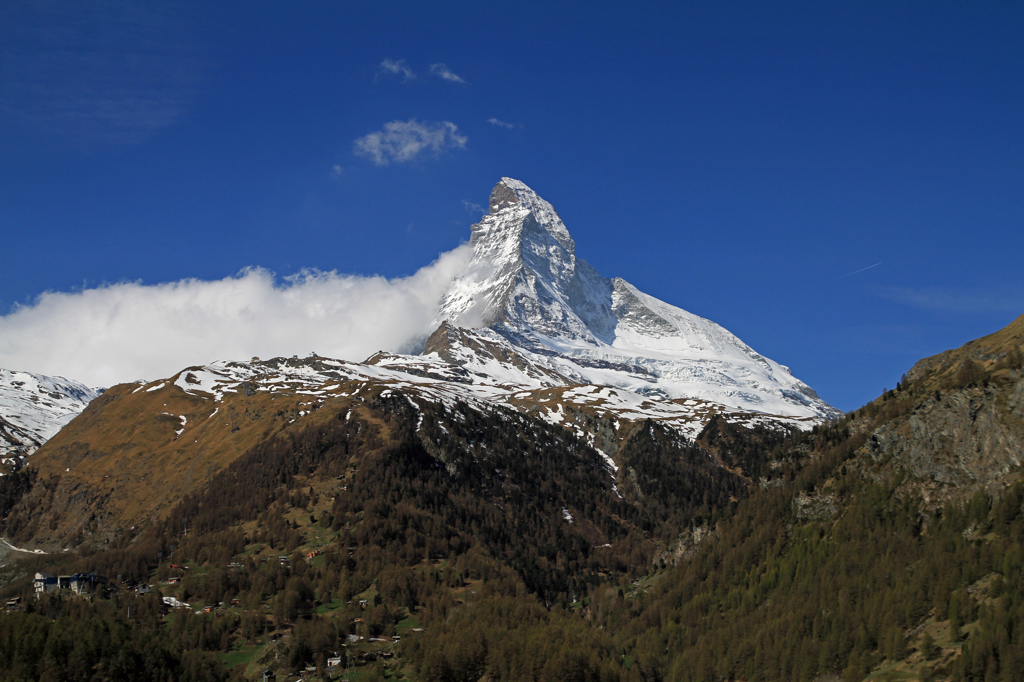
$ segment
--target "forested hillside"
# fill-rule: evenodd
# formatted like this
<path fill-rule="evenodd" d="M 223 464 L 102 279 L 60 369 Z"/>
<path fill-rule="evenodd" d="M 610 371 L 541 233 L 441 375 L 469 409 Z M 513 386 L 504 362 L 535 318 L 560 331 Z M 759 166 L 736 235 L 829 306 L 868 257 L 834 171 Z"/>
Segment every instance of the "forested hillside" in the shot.
<path fill-rule="evenodd" d="M 4 599 L 21 599 L 0 617 L 0 679 L 124 679 L 129 669 L 137 679 L 255 679 L 267 668 L 283 679 L 324 678 L 490 681 L 537 680 L 653 681 L 666 680 L 1017 680 L 1024 665 L 1024 483 L 1018 480 L 1024 406 L 1019 322 L 998 334 L 918 364 L 892 390 L 851 414 L 805 433 L 745 428 L 714 418 L 693 443 L 655 422 L 639 423 L 621 440 L 616 467 L 572 431 L 503 407 L 480 409 L 461 403 L 417 408 L 398 391 L 378 391 L 362 400 L 323 405 L 306 428 L 282 430 L 239 454 L 154 522 L 77 551 L 23 556 L 3 567 Z M 38 484 L 29 470 L 0 480 L 9 538 L 29 537 L 35 521 L 25 501 Z M 35 599 L 29 578 L 37 570 L 63 575 L 92 570 L 110 580 L 90 601 L 61 591 Z M 154 586 L 147 595 L 133 589 L 138 583 Z"/>
<path fill-rule="evenodd" d="M 284 669 L 298 671 L 308 665 L 324 665 L 352 635 L 366 639 L 392 636 L 413 622 L 426 631 L 397 647 L 407 674 L 446 677 L 446 668 L 426 655 L 433 647 L 418 645 L 466 604 L 509 605 L 537 613 L 567 637 L 601 640 L 571 609 L 599 586 L 639 579 L 674 529 L 708 519 L 747 491 L 744 478 L 719 466 L 702 450 L 652 421 L 638 429 L 622 443 L 623 467 L 614 472 L 604 457 L 566 430 L 503 408 L 482 412 L 461 404 L 420 413 L 398 392 L 385 392 L 302 431 L 284 434 L 257 445 L 212 478 L 202 491 L 185 497 L 162 522 L 146 528 L 138 538 L 126 535 L 107 550 L 55 557 L 41 556 L 17 564 L 20 571 L 45 569 L 53 573 L 94 571 L 126 581 L 157 582 L 162 595 L 193 604 L 227 604 L 208 616 L 175 611 L 166 647 L 183 657 L 188 640 L 207 651 L 265 650 L 269 633 L 288 636 L 273 647 L 275 665 L 285 645 Z M 619 657 L 596 645 L 572 659 L 589 669 L 626 674 Z M 64 607 L 33 602 L 24 582 L 14 581 L 9 589 L 19 591 L 28 610 L 54 614 Z M 24 474 L 10 478 L 12 495 L 32 483 Z M 8 519 L 11 531 L 32 528 L 16 513 Z M 122 589 L 114 599 L 130 604 L 133 598 Z M 561 679 L 562 665 L 554 667 L 548 679 Z"/>

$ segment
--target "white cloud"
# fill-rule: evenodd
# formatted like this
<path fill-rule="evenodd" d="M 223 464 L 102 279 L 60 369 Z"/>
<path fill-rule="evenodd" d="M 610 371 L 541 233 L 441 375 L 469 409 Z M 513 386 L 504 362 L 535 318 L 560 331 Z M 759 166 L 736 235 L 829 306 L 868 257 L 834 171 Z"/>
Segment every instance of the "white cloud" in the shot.
<path fill-rule="evenodd" d="M 470 214 L 479 215 L 486 212 L 484 208 L 479 204 L 466 200 L 462 200 L 462 203 L 466 212 Z"/>
<path fill-rule="evenodd" d="M 424 150 L 429 150 L 436 154 L 445 149 L 454 148 L 464 148 L 469 138 L 460 134 L 456 125 L 448 120 L 436 124 L 422 123 L 410 118 L 409 121 L 392 121 L 384 125 L 384 130 L 371 133 L 354 141 L 353 145 L 355 154 L 369 158 L 378 166 L 387 165 L 391 162 L 403 162 L 412 160 Z"/>
<path fill-rule="evenodd" d="M 254 268 L 214 282 L 191 279 L 161 284 L 121 283 L 73 292 L 46 292 L 31 305 L 21 306 L 0 319 L 0 367 L 68 377 L 99 387 L 126 381 L 168 377 L 186 367 L 222 359 L 303 355 L 313 350 L 323 356 L 360 361 L 378 350 L 412 351 L 428 332 L 444 289 L 469 260 L 471 248 L 465 244 L 447 253 L 409 277 L 392 279 L 346 275 L 335 272 L 305 271 L 279 281 L 267 270 Z"/>
<path fill-rule="evenodd" d="M 986 290 L 961 290 L 930 288 L 883 287 L 878 289 L 878 293 L 882 298 L 901 304 L 921 309 L 945 313 L 964 314 L 990 314 L 1019 315 L 1024 308 L 1024 292 L 1017 287 L 996 287 Z"/>
<path fill-rule="evenodd" d="M 336 164 L 332 166 L 331 172 L 331 176 L 335 178 L 340 178 L 343 174 L 343 168 L 339 165 Z"/>
<path fill-rule="evenodd" d="M 443 63 L 438 63 L 430 65 L 430 73 L 445 80 L 458 83 L 466 83 L 462 78 L 455 74 Z"/>
<path fill-rule="evenodd" d="M 406 63 L 405 59 L 395 60 L 386 57 L 379 65 L 378 69 L 380 73 L 388 73 L 403 76 L 403 80 L 410 80 L 415 79 L 416 75 Z"/>
<path fill-rule="evenodd" d="M 487 121 L 494 126 L 508 129 L 512 129 L 518 127 L 516 124 L 508 123 L 500 120 L 494 117 L 491 118 Z"/>

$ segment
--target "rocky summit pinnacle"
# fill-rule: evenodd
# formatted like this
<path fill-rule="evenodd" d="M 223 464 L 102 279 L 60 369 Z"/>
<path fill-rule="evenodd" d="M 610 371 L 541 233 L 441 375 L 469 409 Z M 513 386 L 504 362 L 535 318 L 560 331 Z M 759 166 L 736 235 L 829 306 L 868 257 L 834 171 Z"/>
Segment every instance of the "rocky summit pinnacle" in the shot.
<path fill-rule="evenodd" d="M 562 336 L 596 344 L 595 332 L 605 331 L 610 321 L 610 306 L 587 300 L 587 292 L 608 287 L 590 266 L 576 259 L 575 243 L 555 209 L 521 181 L 503 177 L 491 193 L 489 214 L 470 229 L 474 254 L 466 270 L 457 277 L 443 299 L 436 322 L 446 320 L 463 327 L 492 327 L 531 346 L 535 335 Z"/>
<path fill-rule="evenodd" d="M 502 178 L 490 194 L 489 213 L 471 228 L 472 257 L 465 270 L 455 278 L 444 295 L 435 322 L 447 322 L 462 328 L 488 328 L 524 352 L 571 363 L 562 373 L 664 399 L 706 399 L 733 409 L 812 418 L 830 417 L 839 413 L 782 365 L 764 357 L 717 324 L 640 292 L 622 278 L 607 279 L 576 255 L 576 244 L 555 208 L 520 180 Z"/>
<path fill-rule="evenodd" d="M 510 178 L 504 177 L 495 186 L 490 196 L 489 205 L 489 216 L 497 216 L 506 210 L 525 211 L 532 216 L 536 223 L 535 227 L 554 238 L 564 248 L 572 254 L 575 250 L 575 244 L 553 206 L 538 195 L 523 182 Z"/>
<path fill-rule="evenodd" d="M 518 205 L 520 201 L 512 183 L 526 187 L 523 184 L 510 178 L 502 178 L 502 181 L 495 185 L 490 196 L 489 203 L 489 211 L 492 215 L 504 208 L 513 205 Z"/>

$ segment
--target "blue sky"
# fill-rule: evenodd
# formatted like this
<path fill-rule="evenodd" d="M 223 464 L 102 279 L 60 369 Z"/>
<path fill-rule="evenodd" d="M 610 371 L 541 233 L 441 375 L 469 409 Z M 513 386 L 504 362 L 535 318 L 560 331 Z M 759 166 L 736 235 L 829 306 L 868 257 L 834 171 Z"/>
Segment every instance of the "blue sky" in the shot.
<path fill-rule="evenodd" d="M 276 274 L 278 285 L 306 268 L 347 276 L 407 278 L 465 240 L 494 183 L 503 175 L 521 179 L 555 205 L 577 242 L 577 253 L 606 276 L 621 276 L 643 291 L 722 324 L 760 352 L 784 364 L 838 408 L 853 410 L 895 383 L 914 361 L 998 329 L 1024 312 L 1024 6 L 1019 3 L 903 2 L 867 3 L 663 3 L 638 9 L 633 3 L 252 3 L 117 3 L 7 2 L 0 12 L 0 365 L 90 380 L 88 355 L 74 344 L 37 341 L 103 330 L 104 310 L 92 309 L 79 326 L 62 326 L 60 317 L 99 286 L 222 281 L 254 266 Z M 181 367 L 139 364 L 94 378 L 107 381 L 118 371 L 172 373 Z M 66 293 L 62 306 L 41 306 L 43 292 Z"/>

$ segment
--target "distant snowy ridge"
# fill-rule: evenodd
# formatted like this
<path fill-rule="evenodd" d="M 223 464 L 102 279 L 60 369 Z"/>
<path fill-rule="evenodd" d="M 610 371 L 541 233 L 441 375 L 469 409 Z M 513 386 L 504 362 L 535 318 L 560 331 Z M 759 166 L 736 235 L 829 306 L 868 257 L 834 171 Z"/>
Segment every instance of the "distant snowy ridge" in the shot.
<path fill-rule="evenodd" d="M 20 371 L 0 369 L 0 457 L 6 459 L 30 455 L 82 411 L 101 391 L 62 377 L 52 377 Z"/>
<path fill-rule="evenodd" d="M 238 395 L 287 394 L 304 396 L 310 409 L 298 414 L 299 421 L 330 399 L 401 393 L 418 409 L 430 404 L 451 406 L 462 402 L 482 412 L 501 405 L 564 426 L 593 445 L 595 436 L 585 415 L 607 420 L 617 432 L 621 426 L 650 419 L 664 424 L 692 440 L 716 413 L 736 423 L 809 428 L 820 419 L 725 410 L 722 406 L 699 400 L 663 400 L 608 386 L 581 385 L 557 373 L 559 358 L 549 366 L 531 364 L 516 356 L 517 350 L 491 330 L 463 330 L 446 325 L 432 336 L 432 352 L 419 356 L 378 353 L 362 364 L 321 357 L 217 362 L 189 368 L 168 379 L 138 386 L 133 392 L 181 390 L 190 395 L 210 401 L 208 419 L 218 412 L 220 404 Z"/>
<path fill-rule="evenodd" d="M 474 256 L 444 295 L 435 323 L 446 321 L 457 327 L 486 328 L 506 338 L 531 364 L 558 364 L 560 373 L 577 383 L 607 385 L 662 399 L 695 399 L 713 402 L 728 409 L 821 420 L 841 413 L 820 399 L 811 388 L 791 375 L 788 368 L 761 355 L 719 325 L 643 293 L 620 278 L 606 279 L 576 255 L 576 245 L 555 209 L 521 181 L 503 177 L 491 193 L 488 214 L 470 230 Z"/>

